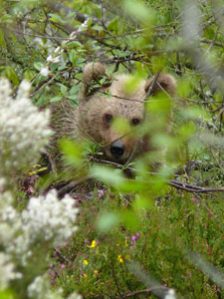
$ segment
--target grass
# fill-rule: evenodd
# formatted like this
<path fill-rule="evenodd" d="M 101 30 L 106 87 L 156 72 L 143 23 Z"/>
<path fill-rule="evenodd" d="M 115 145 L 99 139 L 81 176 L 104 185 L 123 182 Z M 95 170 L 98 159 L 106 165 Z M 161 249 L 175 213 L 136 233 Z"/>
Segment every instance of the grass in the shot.
<path fill-rule="evenodd" d="M 212 281 L 209 277 L 200 271 L 195 265 L 189 254 L 194 252 L 199 254 L 215 266 L 218 270 L 222 271 L 224 260 L 223 248 L 224 244 L 223 239 L 224 228 L 220 221 L 224 211 L 223 200 L 221 196 L 214 197 L 210 196 L 197 197 L 193 194 L 179 193 L 169 190 L 169 199 L 155 200 L 153 205 L 150 209 L 139 212 L 138 219 L 139 224 L 137 230 L 131 230 L 122 225 L 117 225 L 107 234 L 98 233 L 97 227 L 97 219 L 101 211 L 123 209 L 125 202 L 117 197 L 111 196 L 108 189 L 104 198 L 99 199 L 95 195 L 88 201 L 83 201 L 80 207 L 79 230 L 73 241 L 60 251 L 61 255 L 56 258 L 55 266 L 59 274 L 56 280 L 56 285 L 63 287 L 66 293 L 77 290 L 86 298 L 124 298 L 138 290 L 145 290 L 148 286 L 138 279 L 135 274 L 129 268 L 129 264 L 138 262 L 147 274 L 148 279 L 152 278 L 162 285 L 173 288 L 180 294 L 187 298 L 221 298 L 224 294 Z M 155 298 L 149 293 L 138 294 L 136 298 Z M 132 209 L 131 205 L 127 209 Z"/>

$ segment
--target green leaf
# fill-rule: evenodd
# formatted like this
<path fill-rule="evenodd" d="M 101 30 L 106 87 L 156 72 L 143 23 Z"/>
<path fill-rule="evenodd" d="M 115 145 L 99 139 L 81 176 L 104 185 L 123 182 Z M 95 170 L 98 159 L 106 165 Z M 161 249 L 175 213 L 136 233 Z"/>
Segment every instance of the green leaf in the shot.
<path fill-rule="evenodd" d="M 51 17 L 48 19 L 52 22 L 57 23 L 65 24 L 66 22 L 62 17 L 56 14 L 51 13 L 47 14 Z"/>
<path fill-rule="evenodd" d="M 65 85 L 61 83 L 57 83 L 57 84 L 60 88 L 60 91 L 63 96 L 67 96 L 68 89 L 66 85 L 65 87 Z"/>
<path fill-rule="evenodd" d="M 134 211 L 130 210 L 123 210 L 121 214 L 122 223 L 129 229 L 135 231 L 140 228 L 140 223 L 138 217 Z"/>
<path fill-rule="evenodd" d="M 83 47 L 82 46 L 82 44 L 80 42 L 76 41 L 72 41 L 68 43 L 67 42 L 66 46 L 68 49 L 77 48 Z"/>
<path fill-rule="evenodd" d="M 133 203 L 133 206 L 134 210 L 138 211 L 139 210 L 145 209 L 149 209 L 153 207 L 153 203 L 151 199 L 138 196 Z"/>
<path fill-rule="evenodd" d="M 119 17 L 116 16 L 115 18 L 111 20 L 107 27 L 108 30 L 116 32 L 118 31 L 120 25 L 119 20 L 120 22 Z"/>
<path fill-rule="evenodd" d="M 138 21 L 142 22 L 146 24 L 150 24 L 153 23 L 154 19 L 154 11 L 144 4 L 144 2 L 138 0 L 134 0 L 130 1 L 131 0 L 125 0 L 124 3 L 124 8 L 127 13 L 138 20 Z"/>
<path fill-rule="evenodd" d="M 78 59 L 77 55 L 77 51 L 74 50 L 70 50 L 69 53 L 69 59 L 73 65 L 76 65 L 77 61 L 77 57 Z"/>
<path fill-rule="evenodd" d="M 10 289 L 2 291 L 0 289 L 0 298 L 3 299 L 15 299 L 16 298 Z"/>
<path fill-rule="evenodd" d="M 37 73 L 31 70 L 25 70 L 24 74 L 23 75 L 24 79 L 29 80 L 27 81 L 32 81 L 36 74 Z"/>
<path fill-rule="evenodd" d="M 94 165 L 91 169 L 90 173 L 91 173 L 92 176 L 106 183 L 117 187 L 122 185 L 122 182 L 123 184 L 125 180 L 122 174 L 122 171 L 118 169 L 108 168 L 110 167 Z"/>
<path fill-rule="evenodd" d="M 1 16 L 1 21 L 2 23 L 11 24 L 13 23 L 13 19 L 11 15 L 10 14 L 6 14 L 3 16 Z"/>
<path fill-rule="evenodd" d="M 33 64 L 35 69 L 39 71 L 40 71 L 43 66 L 43 63 L 39 62 L 34 62 L 34 64 Z"/>
<path fill-rule="evenodd" d="M 130 123 L 129 125 L 128 120 L 121 118 L 116 118 L 113 123 L 112 128 L 116 132 L 120 134 L 121 136 L 126 134 L 130 133 Z"/>
<path fill-rule="evenodd" d="M 6 44 L 5 39 L 4 31 L 0 29 L 0 45 L 2 48 L 6 48 Z"/>
<path fill-rule="evenodd" d="M 14 85 L 18 85 L 19 83 L 19 79 L 14 69 L 10 66 L 6 66 L 3 72 L 4 76 L 10 80 Z"/>
<path fill-rule="evenodd" d="M 99 218 L 97 222 L 97 228 L 101 233 L 105 233 L 110 231 L 112 229 L 119 224 L 120 221 L 119 216 L 117 213 L 108 212 L 104 212 Z"/>
<path fill-rule="evenodd" d="M 60 140 L 59 145 L 62 152 L 63 153 L 66 160 L 69 164 L 75 166 L 79 166 L 82 164 L 83 152 L 83 148 L 82 144 L 77 143 L 72 140 L 66 139 L 65 138 Z"/>

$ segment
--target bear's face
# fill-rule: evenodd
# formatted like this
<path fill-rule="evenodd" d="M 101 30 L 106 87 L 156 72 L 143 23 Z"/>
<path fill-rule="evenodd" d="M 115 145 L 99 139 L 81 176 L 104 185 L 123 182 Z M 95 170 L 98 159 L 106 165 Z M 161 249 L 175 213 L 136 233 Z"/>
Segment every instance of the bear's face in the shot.
<path fill-rule="evenodd" d="M 126 100 L 121 99 L 114 97 L 112 97 L 106 101 L 109 104 L 100 111 L 101 124 L 100 122 L 99 132 L 102 145 L 107 158 L 115 162 L 124 163 L 131 160 L 137 150 L 139 146 L 140 138 L 137 137 L 135 128 L 143 122 L 144 118 L 144 102 L 136 102 L 126 98 Z M 117 119 L 122 119 L 126 124 L 126 128 L 125 133 L 122 134 L 119 129 L 115 129 L 114 122 Z"/>
<path fill-rule="evenodd" d="M 142 123 L 144 118 L 144 100 L 146 95 L 145 86 L 145 80 L 142 80 L 133 91 L 128 91 L 127 84 L 131 78 L 129 75 L 122 75 L 114 78 L 111 84 L 108 88 L 98 91 L 88 99 L 80 104 L 80 117 L 81 127 L 85 135 L 102 146 L 106 157 L 110 160 L 121 163 L 128 161 L 137 149 L 140 141 L 133 132 L 135 127 Z M 122 134 L 114 128 L 113 123 L 118 118 L 122 119 L 129 124 L 129 132 Z"/>
<path fill-rule="evenodd" d="M 152 84 L 153 80 L 142 80 L 133 88 L 129 86 L 132 78 L 131 75 L 120 75 L 113 78 L 109 85 L 103 87 L 94 92 L 89 94 L 88 91 L 91 85 L 93 77 L 97 75 L 97 67 L 104 67 L 100 64 L 87 65 L 86 70 L 84 70 L 84 89 L 79 108 L 79 124 L 82 135 L 101 145 L 102 148 L 107 159 L 120 163 L 124 163 L 131 160 L 143 145 L 143 138 L 136 136 L 135 128 L 144 121 L 144 104 L 148 94 L 149 89 Z M 115 118 L 119 118 L 125 120 L 129 125 L 129 129 L 125 134 L 121 134 L 113 125 Z M 167 91 L 166 85 L 169 85 L 169 88 L 175 88 L 175 80 L 169 75 L 165 75 L 168 77 L 163 77 L 160 88 L 156 86 L 157 90 L 165 87 Z M 85 82 L 87 75 L 90 77 Z"/>

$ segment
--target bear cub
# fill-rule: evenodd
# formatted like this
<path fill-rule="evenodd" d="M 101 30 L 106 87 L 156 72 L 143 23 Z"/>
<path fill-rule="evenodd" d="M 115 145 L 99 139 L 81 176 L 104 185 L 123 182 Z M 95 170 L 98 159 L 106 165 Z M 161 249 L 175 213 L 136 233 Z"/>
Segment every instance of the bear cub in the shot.
<path fill-rule="evenodd" d="M 106 73 L 106 66 L 99 62 L 93 62 L 87 64 L 84 68 L 82 85 L 79 97 L 79 105 L 75 108 L 67 99 L 58 104 L 52 106 L 52 125 L 55 135 L 52 145 L 56 149 L 59 138 L 66 137 L 75 141 L 86 139 L 100 145 L 104 154 L 103 158 L 115 162 L 122 164 L 129 162 L 149 149 L 145 144 L 145 138 L 139 138 L 130 134 L 122 135 L 115 131 L 112 124 L 114 119 L 118 117 L 125 120 L 130 124 L 130 128 L 134 127 L 140 124 L 144 121 L 145 113 L 145 100 L 161 91 L 173 96 L 176 90 L 176 81 L 172 75 L 168 74 L 160 74 L 150 79 L 141 80 L 137 85 L 137 88 L 127 89 L 127 85 L 131 78 L 131 74 L 124 74 L 116 75 L 112 78 L 109 78 Z M 55 149 L 54 160 L 60 160 L 60 155 Z"/>

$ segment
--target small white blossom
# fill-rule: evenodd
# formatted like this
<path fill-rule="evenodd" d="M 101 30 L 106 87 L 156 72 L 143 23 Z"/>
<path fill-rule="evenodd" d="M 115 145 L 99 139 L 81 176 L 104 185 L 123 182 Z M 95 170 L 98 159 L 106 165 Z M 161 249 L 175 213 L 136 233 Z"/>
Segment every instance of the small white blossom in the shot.
<path fill-rule="evenodd" d="M 10 180 L 15 175 L 36 162 L 39 158 L 40 153 L 47 144 L 52 132 L 49 128 L 49 124 L 50 118 L 49 111 L 46 110 L 41 112 L 32 103 L 28 96 L 30 85 L 27 81 L 22 81 L 15 100 L 10 96 L 11 92 L 10 86 L 8 81 L 2 78 L 0 81 L 0 160 L 0 176 L 5 177 Z"/>
<path fill-rule="evenodd" d="M 164 298 L 165 299 L 176 299 L 176 297 L 175 290 L 173 289 L 169 289 L 167 293 Z"/>
<path fill-rule="evenodd" d="M 49 74 L 49 68 L 47 67 L 42 67 L 40 71 L 40 74 L 45 77 L 47 77 Z"/>
<path fill-rule="evenodd" d="M 56 63 L 60 62 L 60 56 L 56 56 L 54 57 L 50 54 L 47 58 L 47 62 Z"/>
<path fill-rule="evenodd" d="M 33 40 L 33 42 L 42 47 L 44 46 L 43 39 L 39 38 L 40 37 L 35 37 Z"/>
<path fill-rule="evenodd" d="M 9 256 L 1 252 L 0 253 L 0 290 L 3 290 L 7 288 L 10 281 L 13 280 L 21 278 L 23 276 L 19 273 L 15 272 L 15 267 L 13 263 L 11 261 Z"/>
<path fill-rule="evenodd" d="M 82 299 L 82 296 L 76 293 L 74 293 L 70 294 L 67 298 L 68 299 Z"/>
<path fill-rule="evenodd" d="M 61 47 L 57 47 L 54 51 L 55 54 L 62 54 L 63 53 L 63 49 Z"/>

